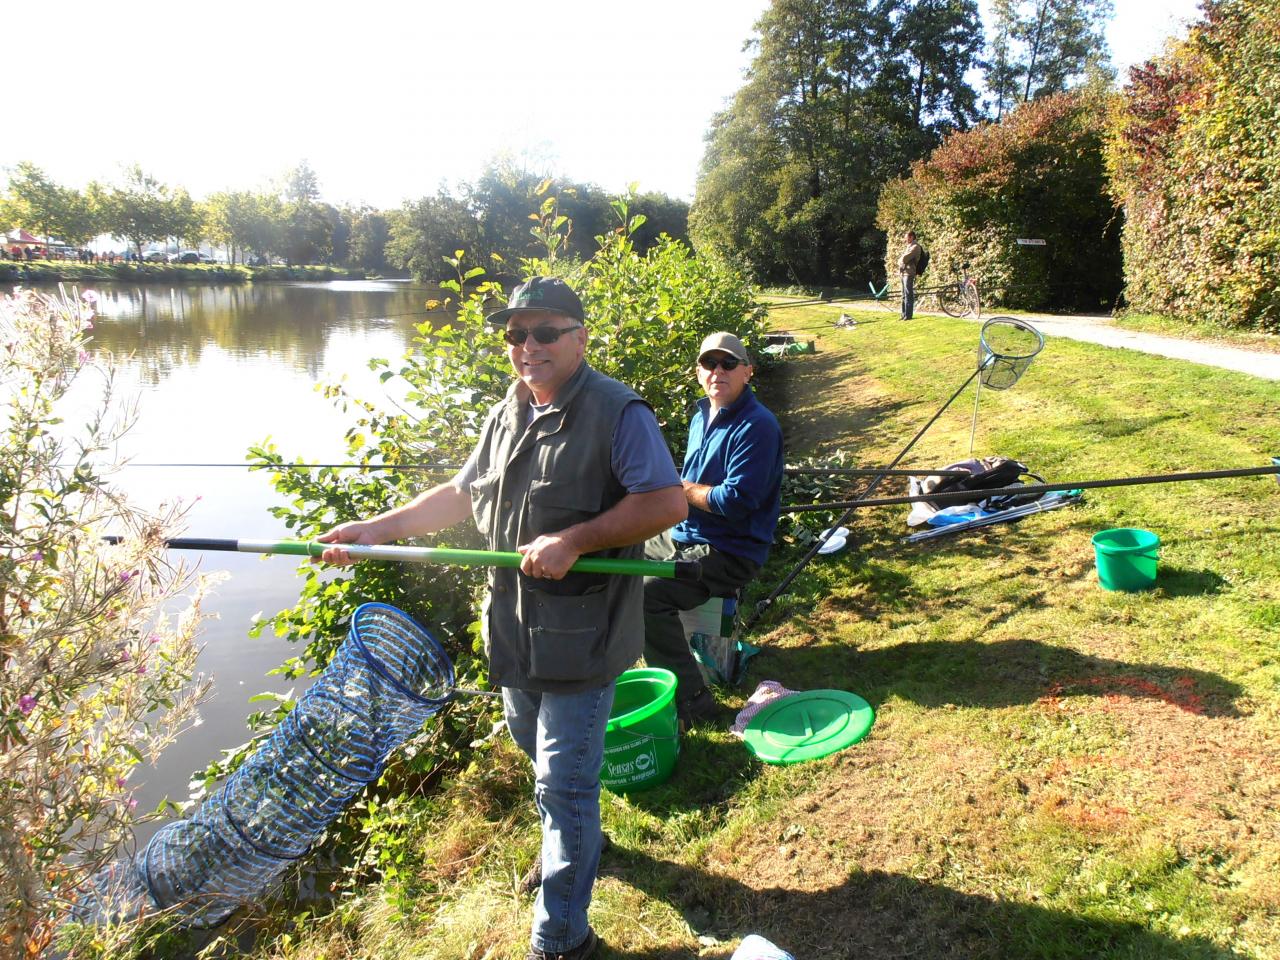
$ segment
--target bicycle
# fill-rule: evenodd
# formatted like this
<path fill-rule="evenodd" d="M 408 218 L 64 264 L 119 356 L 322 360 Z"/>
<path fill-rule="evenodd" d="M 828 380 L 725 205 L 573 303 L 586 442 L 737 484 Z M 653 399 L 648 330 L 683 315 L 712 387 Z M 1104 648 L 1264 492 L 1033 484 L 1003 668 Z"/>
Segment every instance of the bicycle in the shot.
<path fill-rule="evenodd" d="M 968 272 L 969 264 L 962 264 L 962 274 L 959 280 L 923 292 L 936 294 L 939 305 L 944 313 L 952 317 L 972 317 L 976 319 L 981 318 L 981 303 L 976 281 L 970 278 Z"/>
<path fill-rule="evenodd" d="M 927 297 L 935 297 L 940 309 L 949 316 L 958 318 L 971 317 L 977 319 L 981 317 L 981 301 L 976 281 L 970 277 L 968 272 L 969 264 L 962 264 L 961 277 L 954 281 L 937 286 L 917 287 L 915 293 L 916 302 L 920 303 Z M 871 299 L 879 306 L 887 310 L 895 310 L 894 303 L 901 304 L 901 291 L 890 291 L 888 282 L 878 290 L 870 283 Z"/>

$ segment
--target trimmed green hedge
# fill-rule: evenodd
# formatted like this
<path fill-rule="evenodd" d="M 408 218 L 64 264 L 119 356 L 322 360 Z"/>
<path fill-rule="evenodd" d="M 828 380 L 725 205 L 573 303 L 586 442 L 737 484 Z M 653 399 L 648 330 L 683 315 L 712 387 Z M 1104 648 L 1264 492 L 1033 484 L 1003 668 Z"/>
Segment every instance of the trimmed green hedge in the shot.
<path fill-rule="evenodd" d="M 1187 40 L 1140 68 L 1135 68 L 1111 119 L 1112 135 L 1107 157 L 1115 189 L 1127 212 L 1123 241 L 1127 301 L 1136 310 L 1219 325 L 1280 332 L 1280 44 L 1280 9 L 1273 0 L 1206 0 L 1205 20 L 1194 28 Z"/>
<path fill-rule="evenodd" d="M 1108 192 L 1103 152 L 1105 110 L 1100 96 L 1073 91 L 1024 104 L 998 124 L 987 124 L 950 137 L 926 159 L 913 165 L 910 177 L 889 182 L 881 193 L 877 224 L 890 235 L 885 263 L 888 277 L 895 278 L 905 230 L 914 229 L 932 258 L 927 280 L 932 284 L 958 276 L 962 265 L 968 263 L 986 304 L 1028 309 L 1057 308 L 1080 310 L 1111 309 L 1121 290 L 1120 222 Z M 1019 246 L 1017 238 L 1045 239 L 1045 246 Z"/>

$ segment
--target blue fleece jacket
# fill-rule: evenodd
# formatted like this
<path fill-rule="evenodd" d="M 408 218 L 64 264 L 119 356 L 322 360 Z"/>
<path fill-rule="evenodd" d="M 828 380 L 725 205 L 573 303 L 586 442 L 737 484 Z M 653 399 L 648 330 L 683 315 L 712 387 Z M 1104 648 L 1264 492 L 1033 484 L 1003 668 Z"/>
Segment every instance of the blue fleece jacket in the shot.
<path fill-rule="evenodd" d="M 712 487 L 708 497 L 709 512 L 690 505 L 688 518 L 672 530 L 672 539 L 684 543 L 707 543 L 721 551 L 763 564 L 768 557 L 780 511 L 780 492 L 784 461 L 781 430 L 775 416 L 758 400 L 749 386 L 733 404 L 711 416 L 710 400 L 703 398 L 690 424 L 687 448 L 681 475 L 682 479 Z"/>

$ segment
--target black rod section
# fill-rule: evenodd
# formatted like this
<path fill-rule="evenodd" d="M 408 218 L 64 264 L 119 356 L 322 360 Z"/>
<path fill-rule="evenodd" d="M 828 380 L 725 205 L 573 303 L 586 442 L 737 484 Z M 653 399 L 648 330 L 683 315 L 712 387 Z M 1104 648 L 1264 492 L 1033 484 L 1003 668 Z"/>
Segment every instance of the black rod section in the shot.
<path fill-rule="evenodd" d="M 972 475 L 969 471 L 957 470 L 935 470 L 923 468 L 907 469 L 894 469 L 873 467 L 861 468 L 814 467 L 784 468 L 785 475 L 837 475 L 860 476 L 906 476 L 968 477 Z"/>
<path fill-rule="evenodd" d="M 927 502 L 942 504 L 970 503 L 996 496 L 1004 496 L 1076 490 L 1255 476 L 1280 475 L 1280 464 L 1272 466 L 1130 477 L 1045 484 L 1033 484 L 978 490 L 950 491 L 930 494 L 873 499 L 861 498 L 857 500 L 782 507 L 782 512 L 792 513 L 807 512 L 823 512 L 844 509 L 850 511 L 863 508 Z"/>

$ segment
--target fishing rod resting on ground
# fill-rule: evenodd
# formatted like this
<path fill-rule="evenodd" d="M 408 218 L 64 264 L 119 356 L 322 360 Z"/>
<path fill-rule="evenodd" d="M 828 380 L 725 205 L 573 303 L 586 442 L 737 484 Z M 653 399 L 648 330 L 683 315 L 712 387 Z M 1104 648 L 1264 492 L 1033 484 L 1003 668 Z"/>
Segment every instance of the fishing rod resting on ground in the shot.
<path fill-rule="evenodd" d="M 857 500 L 782 507 L 783 513 L 824 512 L 844 509 L 850 511 L 872 507 L 901 505 L 925 502 L 946 505 L 970 503 L 994 497 L 1024 495 L 1077 490 L 1217 479 L 1274 475 L 1280 483 L 1280 462 L 1273 462 L 1272 466 L 1189 472 L 1043 484 L 1030 484 L 987 489 L 976 489 L 874 499 L 867 499 L 865 495 Z"/>

